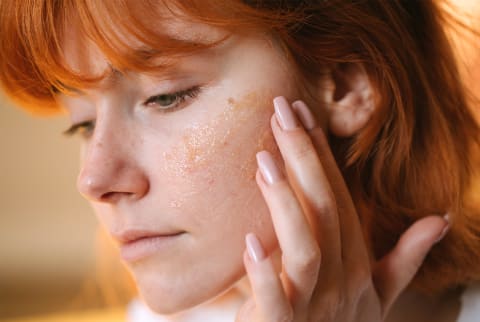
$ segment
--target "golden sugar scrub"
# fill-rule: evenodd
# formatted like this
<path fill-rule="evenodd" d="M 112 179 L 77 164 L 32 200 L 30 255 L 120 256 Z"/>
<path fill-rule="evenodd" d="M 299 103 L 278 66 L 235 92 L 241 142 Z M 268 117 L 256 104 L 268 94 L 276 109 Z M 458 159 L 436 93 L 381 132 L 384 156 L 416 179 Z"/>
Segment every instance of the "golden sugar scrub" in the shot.
<path fill-rule="evenodd" d="M 194 194 L 208 192 L 208 187 L 212 187 L 220 172 L 223 176 L 227 170 L 232 176 L 242 178 L 249 181 L 254 180 L 257 167 L 255 155 L 258 151 L 266 149 L 276 154 L 276 145 L 270 127 L 270 119 L 273 113 L 273 95 L 266 93 L 251 92 L 238 99 L 228 98 L 224 109 L 220 114 L 205 125 L 196 125 L 189 128 L 183 137 L 181 143 L 164 153 L 165 161 L 169 173 L 173 173 L 188 180 L 191 176 L 202 177 L 201 180 L 191 180 L 190 190 L 179 199 L 170 202 L 172 208 L 179 208 Z M 238 162 L 237 166 L 232 166 L 232 162 Z"/>
<path fill-rule="evenodd" d="M 249 158 L 249 162 L 255 162 L 255 157 L 254 153 L 263 149 L 268 149 L 274 147 L 272 134 L 270 128 L 270 121 L 271 114 L 262 113 L 260 110 L 271 104 L 273 114 L 272 96 L 256 92 L 252 92 L 247 94 L 237 101 L 232 98 L 228 98 L 226 107 L 221 114 L 205 125 L 197 125 L 190 127 L 182 139 L 182 144 L 173 148 L 169 151 L 165 153 L 165 159 L 170 166 L 176 167 L 179 175 L 187 175 L 215 162 L 220 166 L 224 158 L 232 158 L 238 157 L 237 153 L 244 152 L 229 146 L 229 142 L 240 137 L 255 138 L 255 151 L 252 151 L 252 158 Z M 250 169 L 250 166 L 243 164 L 238 166 L 243 169 Z M 246 142 L 247 146 L 253 145 Z M 222 160 L 217 158 L 222 156 Z"/>

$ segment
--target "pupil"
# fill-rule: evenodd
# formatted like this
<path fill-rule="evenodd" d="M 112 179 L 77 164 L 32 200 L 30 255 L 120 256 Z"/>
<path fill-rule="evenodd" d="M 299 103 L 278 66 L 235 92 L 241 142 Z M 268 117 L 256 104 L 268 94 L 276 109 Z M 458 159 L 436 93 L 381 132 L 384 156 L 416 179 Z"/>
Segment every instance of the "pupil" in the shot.
<path fill-rule="evenodd" d="M 160 105 L 167 106 L 172 104 L 175 102 L 176 98 L 174 95 L 162 95 L 158 97 L 157 102 Z"/>

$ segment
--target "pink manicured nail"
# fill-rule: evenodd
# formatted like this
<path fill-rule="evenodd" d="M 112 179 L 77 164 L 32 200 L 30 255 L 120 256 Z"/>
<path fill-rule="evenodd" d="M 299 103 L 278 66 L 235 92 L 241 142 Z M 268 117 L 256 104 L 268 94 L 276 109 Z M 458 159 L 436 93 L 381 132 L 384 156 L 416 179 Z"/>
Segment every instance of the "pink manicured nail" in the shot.
<path fill-rule="evenodd" d="M 446 226 L 443 229 L 436 241 L 436 243 L 440 242 L 446 236 L 450 229 L 451 225 L 451 221 L 450 214 L 447 213 L 444 217 L 443 217 L 446 222 Z"/>
<path fill-rule="evenodd" d="M 260 262 L 261 261 L 265 258 L 265 252 L 260 242 L 257 237 L 252 233 L 250 233 L 246 235 L 246 244 L 248 253 L 251 259 L 256 263 Z"/>
<path fill-rule="evenodd" d="M 283 176 L 280 170 L 277 166 L 271 154 L 267 151 L 261 151 L 256 154 L 257 162 L 261 173 L 264 179 L 268 184 L 272 184 L 281 180 Z"/>
<path fill-rule="evenodd" d="M 299 100 L 292 103 L 292 107 L 295 112 L 306 130 L 311 130 L 316 127 L 316 122 L 315 118 L 312 113 L 308 107 L 304 102 Z"/>
<path fill-rule="evenodd" d="M 283 96 L 279 96 L 273 100 L 275 109 L 275 113 L 278 121 L 283 130 L 292 130 L 298 128 L 299 124 L 296 118 L 295 114 L 291 108 L 288 102 Z"/>

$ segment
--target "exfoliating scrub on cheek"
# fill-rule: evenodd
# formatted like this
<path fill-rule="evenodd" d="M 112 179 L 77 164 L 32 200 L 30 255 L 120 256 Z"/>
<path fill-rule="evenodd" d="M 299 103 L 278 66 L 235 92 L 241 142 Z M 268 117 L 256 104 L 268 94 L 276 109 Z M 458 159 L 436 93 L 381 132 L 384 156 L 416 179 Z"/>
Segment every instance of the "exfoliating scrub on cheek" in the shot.
<path fill-rule="evenodd" d="M 184 212 L 194 213 L 201 209 L 209 209 L 209 212 L 216 213 L 234 199 L 241 199 L 252 193 L 259 193 L 255 180 L 257 167 L 255 154 L 259 151 L 266 149 L 278 155 L 270 127 L 270 119 L 273 112 L 272 101 L 272 95 L 253 91 L 236 97 L 232 95 L 220 102 L 222 110 L 208 122 L 188 127 L 177 143 L 163 153 L 164 179 L 168 176 L 168 181 L 175 186 L 176 195 L 170 195 L 170 206 Z"/>
<path fill-rule="evenodd" d="M 243 169 L 244 172 L 251 168 L 250 164 L 255 162 L 255 153 L 263 149 L 274 148 L 273 139 L 270 128 L 270 118 L 274 108 L 265 108 L 271 104 L 270 95 L 261 95 L 256 92 L 251 92 L 238 99 L 228 98 L 223 111 L 206 124 L 197 124 L 187 128 L 179 143 L 164 153 L 166 164 L 171 171 L 175 168 L 177 176 L 188 177 L 210 169 L 219 174 L 223 171 Z M 243 175 L 254 180 L 255 172 Z M 246 152 L 250 153 L 247 157 Z M 230 168 L 231 164 L 235 166 Z"/>

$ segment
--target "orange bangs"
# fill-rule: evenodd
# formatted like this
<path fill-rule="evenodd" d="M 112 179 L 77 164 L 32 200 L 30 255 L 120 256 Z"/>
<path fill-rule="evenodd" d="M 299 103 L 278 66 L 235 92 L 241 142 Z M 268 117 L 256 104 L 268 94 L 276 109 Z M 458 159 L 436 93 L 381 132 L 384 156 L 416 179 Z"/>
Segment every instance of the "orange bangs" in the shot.
<path fill-rule="evenodd" d="M 285 14 L 274 14 L 257 10 L 239 1 L 161 1 L 103 1 L 87 0 L 83 1 L 65 0 L 60 1 L 26 0 L 24 1 L 0 1 L 0 11 L 3 15 L 0 24 L 2 35 L 0 39 L 0 81 L 6 93 L 18 104 L 37 114 L 51 114 L 60 111 L 53 97 L 56 91 L 67 92 L 69 88 L 85 88 L 93 85 L 105 77 L 110 71 L 106 71 L 101 75 L 87 75 L 69 67 L 63 54 L 63 42 L 70 37 L 76 37 L 75 41 L 92 42 L 102 53 L 113 69 L 120 71 L 155 71 L 165 67 L 167 61 L 213 46 L 224 40 L 226 36 L 215 39 L 188 39 L 178 32 L 173 33 L 168 29 L 180 18 L 182 22 L 202 23 L 236 33 L 255 30 L 281 29 L 290 21 L 295 20 L 294 10 L 285 10 Z M 155 57 L 166 58 L 159 64 Z M 187 31 L 189 35 L 195 35 L 195 29 Z"/>

